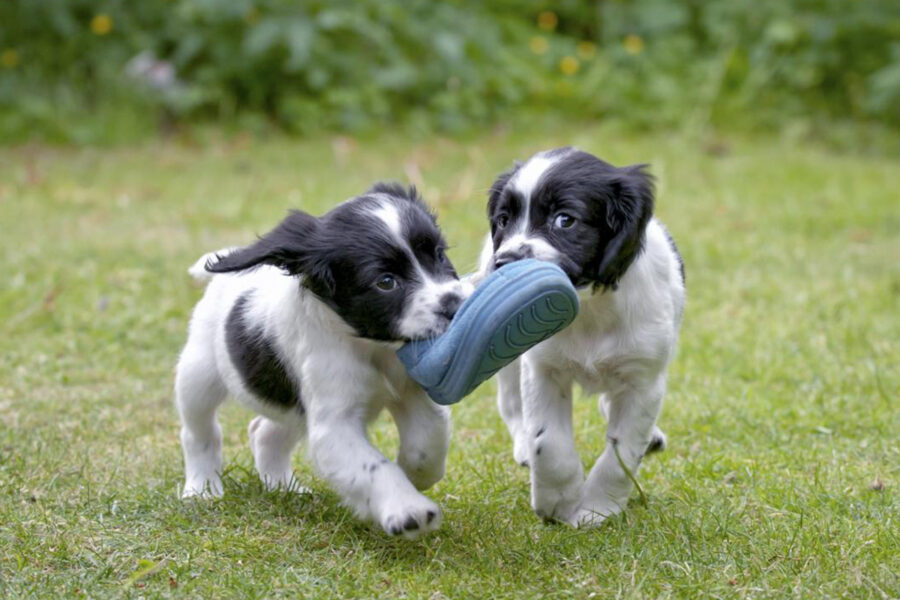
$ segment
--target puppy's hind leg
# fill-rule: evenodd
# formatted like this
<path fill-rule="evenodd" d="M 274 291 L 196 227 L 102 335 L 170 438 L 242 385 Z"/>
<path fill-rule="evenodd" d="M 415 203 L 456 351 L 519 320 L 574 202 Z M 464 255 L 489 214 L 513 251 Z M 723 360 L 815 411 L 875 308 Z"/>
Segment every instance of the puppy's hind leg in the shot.
<path fill-rule="evenodd" d="M 208 496 L 219 497 L 224 493 L 220 476 L 222 468 L 222 433 L 216 418 L 217 409 L 226 398 L 226 389 L 218 374 L 212 356 L 188 344 L 182 354 L 177 367 L 175 383 L 175 400 L 182 424 L 181 437 L 185 467 L 185 484 L 182 497 Z"/>
<path fill-rule="evenodd" d="M 305 420 L 299 417 L 295 423 L 285 423 L 274 421 L 262 416 L 258 416 L 250 422 L 248 429 L 251 449 L 259 476 L 266 488 L 270 490 L 281 489 L 304 494 L 310 490 L 299 485 L 294 475 L 291 462 L 291 454 L 297 443 L 302 439 L 305 429 Z"/>

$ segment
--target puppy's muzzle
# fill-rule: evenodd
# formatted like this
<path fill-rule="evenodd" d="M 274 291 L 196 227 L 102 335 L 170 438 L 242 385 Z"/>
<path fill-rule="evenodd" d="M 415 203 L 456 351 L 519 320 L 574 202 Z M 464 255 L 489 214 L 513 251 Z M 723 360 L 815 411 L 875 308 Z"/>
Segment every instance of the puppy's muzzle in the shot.
<path fill-rule="evenodd" d="M 439 309 L 438 314 L 449 321 L 452 320 L 461 305 L 463 301 L 462 296 L 456 293 L 446 293 L 441 298 L 439 302 Z"/>
<path fill-rule="evenodd" d="M 534 258 L 534 252 L 532 248 L 528 246 L 524 246 L 515 250 L 507 251 L 494 256 L 493 261 L 493 271 L 507 264 L 527 258 Z"/>

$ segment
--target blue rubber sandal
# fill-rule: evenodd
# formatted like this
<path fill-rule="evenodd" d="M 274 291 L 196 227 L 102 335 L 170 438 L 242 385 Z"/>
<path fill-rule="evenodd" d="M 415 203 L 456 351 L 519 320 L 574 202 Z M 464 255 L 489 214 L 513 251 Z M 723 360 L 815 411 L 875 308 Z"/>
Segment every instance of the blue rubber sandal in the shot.
<path fill-rule="evenodd" d="M 409 342 L 397 351 L 410 376 L 421 385 L 435 402 L 445 405 L 456 403 L 474 390 L 477 386 L 532 347 L 568 326 L 577 315 L 579 303 L 576 291 L 563 271 L 552 263 L 531 259 L 527 259 L 505 265 L 487 277 L 459 309 L 449 327 L 442 335 L 432 339 Z"/>

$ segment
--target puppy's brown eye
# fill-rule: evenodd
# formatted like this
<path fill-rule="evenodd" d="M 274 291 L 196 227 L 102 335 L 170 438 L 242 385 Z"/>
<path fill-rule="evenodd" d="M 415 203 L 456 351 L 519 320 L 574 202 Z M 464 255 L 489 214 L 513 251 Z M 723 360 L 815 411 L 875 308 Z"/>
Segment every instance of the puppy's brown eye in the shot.
<path fill-rule="evenodd" d="M 375 284 L 377 288 L 383 291 L 391 291 L 397 288 L 399 284 L 394 276 L 386 274 L 381 277 Z"/>
<path fill-rule="evenodd" d="M 502 229 L 508 225 L 509 221 L 509 217 L 506 213 L 502 213 L 496 217 L 496 222 L 497 226 Z"/>
<path fill-rule="evenodd" d="M 571 228 L 575 223 L 576 219 L 570 215 L 566 213 L 559 213 L 554 220 L 554 226 L 558 228 L 565 229 Z"/>

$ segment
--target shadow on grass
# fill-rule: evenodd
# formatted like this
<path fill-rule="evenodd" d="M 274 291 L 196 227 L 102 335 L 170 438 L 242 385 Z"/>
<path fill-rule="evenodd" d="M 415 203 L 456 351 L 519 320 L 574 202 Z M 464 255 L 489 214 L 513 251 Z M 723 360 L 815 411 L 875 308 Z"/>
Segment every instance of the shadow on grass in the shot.
<path fill-rule="evenodd" d="M 232 464 L 223 475 L 225 494 L 221 499 L 183 501 L 174 496 L 158 507 L 157 516 L 166 527 L 180 529 L 180 535 L 195 539 L 199 547 L 203 545 L 202 537 L 226 540 L 236 535 L 253 537 L 254 543 L 263 544 L 274 529 L 273 544 L 286 537 L 297 537 L 300 551 L 314 555 L 346 555 L 377 563 L 382 569 L 431 569 L 435 560 L 454 570 L 484 570 L 486 562 L 528 570 L 545 566 L 556 568 L 574 545 L 581 545 L 590 539 L 601 546 L 619 544 L 635 534 L 634 523 L 659 509 L 665 502 L 648 495 L 648 506 L 634 498 L 626 511 L 591 529 L 576 529 L 564 523 L 543 521 L 534 515 L 529 505 L 527 489 L 518 484 L 499 488 L 496 494 L 484 494 L 474 502 L 468 494 L 452 495 L 438 486 L 425 493 L 440 503 L 444 511 L 444 522 L 437 532 L 413 541 L 390 537 L 375 524 L 359 520 L 321 480 L 304 477 L 303 484 L 311 486 L 311 493 L 266 491 L 249 464 Z M 499 520 L 498 505 L 506 507 Z"/>

